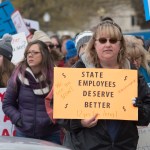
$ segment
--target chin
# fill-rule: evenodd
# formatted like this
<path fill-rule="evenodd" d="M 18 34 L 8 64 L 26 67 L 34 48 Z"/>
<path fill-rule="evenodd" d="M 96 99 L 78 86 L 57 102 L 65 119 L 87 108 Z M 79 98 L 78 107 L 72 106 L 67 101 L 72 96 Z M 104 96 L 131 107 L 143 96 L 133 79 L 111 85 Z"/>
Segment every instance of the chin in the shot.
<path fill-rule="evenodd" d="M 35 65 L 33 64 L 27 64 L 31 67 Z"/>
<path fill-rule="evenodd" d="M 107 59 L 109 59 L 109 60 L 113 58 L 112 56 L 106 56 L 102 58 L 106 60 Z"/>

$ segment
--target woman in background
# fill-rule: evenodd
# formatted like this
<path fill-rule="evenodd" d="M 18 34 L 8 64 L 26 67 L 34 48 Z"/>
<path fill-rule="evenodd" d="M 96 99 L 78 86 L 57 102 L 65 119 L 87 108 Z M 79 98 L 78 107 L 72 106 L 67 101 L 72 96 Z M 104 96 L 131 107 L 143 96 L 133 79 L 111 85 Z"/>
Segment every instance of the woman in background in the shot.
<path fill-rule="evenodd" d="M 15 67 L 15 66 L 11 61 L 13 55 L 12 54 L 13 49 L 11 44 L 12 38 L 12 36 L 8 34 L 5 34 L 2 38 L 2 40 L 0 40 L 0 88 L 8 86 L 7 85 L 7 83 Z"/>
<path fill-rule="evenodd" d="M 133 43 L 129 42 L 131 43 L 126 43 L 127 51 L 127 56 L 129 60 L 136 68 L 137 70 L 138 68 L 139 73 L 144 76 L 144 78 L 150 88 L 150 68 L 148 64 L 148 60 L 147 57 L 149 54 L 144 48 L 144 47 L 136 43 Z"/>
<path fill-rule="evenodd" d="M 27 46 L 25 52 L 23 61 L 19 63 L 11 77 L 8 84 L 6 92 L 4 98 L 2 106 L 4 112 L 10 119 L 15 126 L 16 130 L 16 137 L 24 137 L 40 139 L 50 141 L 61 145 L 60 138 L 60 129 L 58 124 L 53 124 L 46 112 L 45 103 L 45 98 L 51 89 L 53 82 L 53 71 L 54 63 L 47 46 L 44 42 L 37 40 L 36 41 L 30 42 Z"/>

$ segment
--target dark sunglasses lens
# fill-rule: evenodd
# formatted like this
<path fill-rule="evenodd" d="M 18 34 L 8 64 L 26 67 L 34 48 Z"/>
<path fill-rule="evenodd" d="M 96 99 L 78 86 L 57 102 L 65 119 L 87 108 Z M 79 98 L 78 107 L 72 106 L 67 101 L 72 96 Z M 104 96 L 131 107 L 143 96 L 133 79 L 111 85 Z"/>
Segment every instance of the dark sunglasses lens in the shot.
<path fill-rule="evenodd" d="M 110 41 L 109 42 L 113 44 L 117 43 L 118 40 L 116 38 L 112 38 L 108 40 Z"/>
<path fill-rule="evenodd" d="M 60 48 L 60 45 L 56 45 L 57 48 Z"/>
<path fill-rule="evenodd" d="M 99 41 L 102 45 L 103 44 L 107 42 L 107 39 L 105 38 L 100 38 Z"/>
<path fill-rule="evenodd" d="M 50 44 L 52 45 L 49 45 L 49 48 L 54 48 L 54 45 Z"/>
<path fill-rule="evenodd" d="M 110 38 L 109 41 L 112 45 L 113 44 L 117 43 L 118 40 L 115 38 Z M 100 38 L 99 41 L 101 44 L 105 44 L 107 41 L 107 39 L 105 38 Z"/>

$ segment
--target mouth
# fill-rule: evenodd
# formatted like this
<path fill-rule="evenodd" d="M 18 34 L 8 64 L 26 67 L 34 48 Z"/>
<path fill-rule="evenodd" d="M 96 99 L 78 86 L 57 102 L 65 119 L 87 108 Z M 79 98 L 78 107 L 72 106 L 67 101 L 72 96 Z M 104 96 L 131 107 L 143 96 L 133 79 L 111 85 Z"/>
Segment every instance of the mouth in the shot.
<path fill-rule="evenodd" d="M 112 50 L 104 50 L 104 52 L 112 52 Z"/>
<path fill-rule="evenodd" d="M 34 61 L 32 60 L 27 61 L 30 63 L 31 63 Z"/>

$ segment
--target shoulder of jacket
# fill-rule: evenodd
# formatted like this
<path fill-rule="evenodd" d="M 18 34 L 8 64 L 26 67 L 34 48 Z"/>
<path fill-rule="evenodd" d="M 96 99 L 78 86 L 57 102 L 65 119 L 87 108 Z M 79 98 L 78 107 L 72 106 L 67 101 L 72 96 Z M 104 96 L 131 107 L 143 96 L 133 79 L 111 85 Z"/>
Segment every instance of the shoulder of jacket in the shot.
<path fill-rule="evenodd" d="M 82 60 L 80 59 L 71 67 L 74 68 L 86 68 L 86 67 Z"/>

